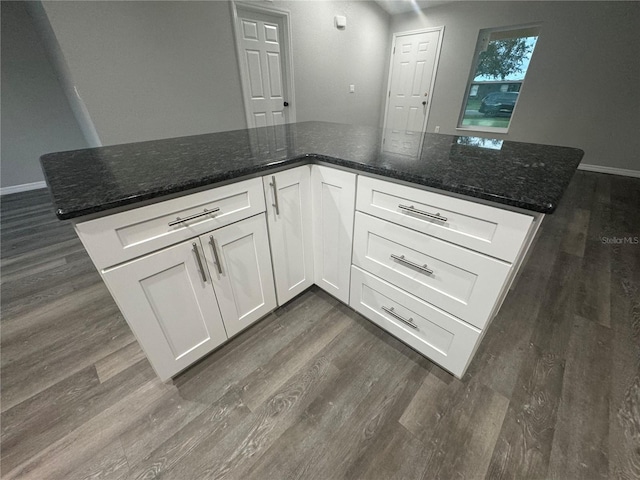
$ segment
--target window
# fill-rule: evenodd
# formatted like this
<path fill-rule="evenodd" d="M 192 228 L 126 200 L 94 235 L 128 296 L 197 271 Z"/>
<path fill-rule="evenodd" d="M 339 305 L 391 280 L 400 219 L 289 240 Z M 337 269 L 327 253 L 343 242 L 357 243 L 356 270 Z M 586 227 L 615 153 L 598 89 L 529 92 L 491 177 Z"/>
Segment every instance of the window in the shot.
<path fill-rule="evenodd" d="M 464 105 L 458 127 L 464 129 L 493 132 L 507 132 L 526 74 L 539 34 L 539 26 L 488 29 L 480 31 L 469 82 L 467 86 Z"/>

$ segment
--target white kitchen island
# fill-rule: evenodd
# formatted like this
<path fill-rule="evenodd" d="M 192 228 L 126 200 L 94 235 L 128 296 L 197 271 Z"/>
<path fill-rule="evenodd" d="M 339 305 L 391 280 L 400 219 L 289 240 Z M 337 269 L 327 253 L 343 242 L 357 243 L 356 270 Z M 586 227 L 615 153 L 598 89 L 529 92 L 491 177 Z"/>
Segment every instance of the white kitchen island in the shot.
<path fill-rule="evenodd" d="M 483 190 L 476 196 L 419 183 L 395 167 L 416 168 L 407 158 L 387 155 L 382 150 L 370 163 L 325 155 L 294 155 L 274 162 L 272 151 L 254 172 L 244 171 L 215 182 L 139 198 L 103 208 L 94 201 L 94 211 L 72 215 L 59 208 L 59 216 L 72 216 L 76 231 L 159 377 L 166 381 L 271 312 L 315 284 L 453 374 L 461 378 L 504 299 L 543 218 L 545 204 L 535 212 L 513 200 L 500 204 L 498 195 Z M 42 158 L 48 180 L 52 178 L 55 160 L 65 153 Z M 572 172 L 579 151 L 565 148 L 564 155 L 573 155 L 563 170 Z M 250 159 L 255 165 L 257 155 L 250 142 Z M 425 148 L 413 159 L 419 167 Z M 145 143 L 125 147 L 144 151 Z M 333 128 L 333 123 L 312 126 Z M 437 141 L 456 137 L 437 136 Z M 112 170 L 113 178 L 123 174 Z M 51 184 L 56 199 L 56 183 Z"/>

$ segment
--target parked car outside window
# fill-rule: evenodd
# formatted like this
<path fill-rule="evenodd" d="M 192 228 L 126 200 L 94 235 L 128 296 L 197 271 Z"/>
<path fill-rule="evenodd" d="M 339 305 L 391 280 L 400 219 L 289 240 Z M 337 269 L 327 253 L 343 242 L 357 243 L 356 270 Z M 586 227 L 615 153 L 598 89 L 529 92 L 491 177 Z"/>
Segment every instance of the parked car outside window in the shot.
<path fill-rule="evenodd" d="M 512 115 L 514 107 L 518 98 L 518 92 L 494 92 L 483 98 L 479 111 L 481 113 L 488 117 L 505 115 L 510 117 Z"/>

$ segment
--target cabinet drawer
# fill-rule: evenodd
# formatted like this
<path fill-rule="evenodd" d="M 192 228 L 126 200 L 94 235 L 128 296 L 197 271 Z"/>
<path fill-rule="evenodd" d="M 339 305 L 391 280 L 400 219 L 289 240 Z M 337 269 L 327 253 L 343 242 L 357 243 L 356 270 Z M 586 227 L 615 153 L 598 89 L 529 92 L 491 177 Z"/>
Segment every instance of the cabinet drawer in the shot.
<path fill-rule="evenodd" d="M 462 376 L 480 335 L 479 330 L 399 289 L 356 267 L 352 267 L 350 306 L 385 330 L 457 376 Z"/>
<path fill-rule="evenodd" d="M 484 327 L 502 288 L 510 268 L 509 264 L 380 219 L 356 211 L 353 256 L 354 264 L 420 298 L 480 328 Z"/>
<path fill-rule="evenodd" d="M 76 231 L 99 270 L 108 267 L 243 219 L 265 211 L 265 204 L 261 178 L 255 178 L 143 207 L 76 224 Z M 184 221 L 176 223 L 178 217 Z"/>
<path fill-rule="evenodd" d="M 356 209 L 361 211 L 483 253 L 510 262 L 515 260 L 529 230 L 533 217 L 443 195 L 367 177 L 359 176 Z"/>

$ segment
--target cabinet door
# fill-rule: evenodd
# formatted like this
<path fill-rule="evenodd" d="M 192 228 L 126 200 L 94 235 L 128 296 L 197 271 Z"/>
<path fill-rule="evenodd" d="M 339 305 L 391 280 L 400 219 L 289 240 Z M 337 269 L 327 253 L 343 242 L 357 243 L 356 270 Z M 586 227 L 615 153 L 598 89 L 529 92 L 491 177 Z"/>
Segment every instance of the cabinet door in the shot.
<path fill-rule="evenodd" d="M 227 333 L 230 337 L 238 333 L 277 307 L 266 224 L 264 213 L 260 214 L 201 236 L 200 238 L 205 254 L 206 262 L 218 301 Z"/>
<path fill-rule="evenodd" d="M 313 164 L 311 177 L 312 185 L 312 214 L 314 245 L 314 269 L 315 283 L 344 303 L 349 303 L 349 292 L 355 193 L 355 174 Z"/>
<path fill-rule="evenodd" d="M 267 217 L 278 303 L 282 305 L 312 285 L 314 281 L 313 274 L 313 251 L 311 213 L 310 166 L 303 166 L 263 177 L 264 186 L 267 203 Z"/>
<path fill-rule="evenodd" d="M 104 272 L 103 277 L 119 307 L 159 377 L 164 381 L 180 371 L 225 341 L 227 337 L 214 292 L 198 261 L 198 254 L 202 262 L 202 268 L 206 268 L 198 239 L 173 246 Z"/>

